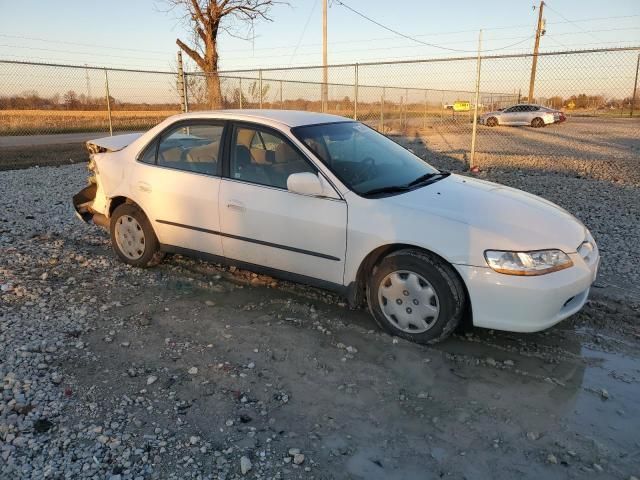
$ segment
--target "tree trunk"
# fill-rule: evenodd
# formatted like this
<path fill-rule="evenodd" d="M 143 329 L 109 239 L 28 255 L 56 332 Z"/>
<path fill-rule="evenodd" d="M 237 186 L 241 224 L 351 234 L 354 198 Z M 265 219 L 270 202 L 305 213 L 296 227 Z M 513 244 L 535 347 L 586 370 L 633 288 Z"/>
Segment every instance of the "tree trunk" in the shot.
<path fill-rule="evenodd" d="M 219 109 L 223 107 L 222 102 L 222 96 L 221 91 L 220 80 L 219 76 L 217 72 L 208 72 L 206 74 L 207 88 L 209 104 L 211 109 Z"/>

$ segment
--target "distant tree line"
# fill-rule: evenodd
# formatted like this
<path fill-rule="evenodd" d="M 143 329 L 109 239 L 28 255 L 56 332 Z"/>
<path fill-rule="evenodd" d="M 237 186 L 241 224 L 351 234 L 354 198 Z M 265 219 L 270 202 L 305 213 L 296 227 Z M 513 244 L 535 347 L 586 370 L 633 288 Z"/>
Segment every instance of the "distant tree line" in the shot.
<path fill-rule="evenodd" d="M 106 110 L 106 97 L 90 97 L 84 94 L 78 94 L 75 90 L 70 90 L 62 94 L 57 93 L 48 97 L 40 96 L 37 91 L 32 90 L 9 96 L 0 96 L 0 110 L 85 110 L 89 111 Z M 125 110 L 157 110 L 162 109 L 175 110 L 179 107 L 174 103 L 148 103 L 144 102 L 136 103 L 120 101 L 110 95 L 110 104 L 112 109 Z"/>
<path fill-rule="evenodd" d="M 46 97 L 39 95 L 37 91 L 32 90 L 9 96 L 0 96 L 0 110 L 106 110 L 106 98 L 89 96 L 71 90 Z M 607 98 L 602 95 L 592 95 L 580 94 L 567 97 L 555 96 L 544 99 L 535 99 L 540 103 L 555 109 L 611 109 L 626 110 L 630 108 L 632 99 L 630 96 L 621 99 Z M 257 81 L 253 81 L 242 91 L 238 88 L 225 89 L 220 100 L 221 108 L 238 108 L 242 102 L 243 108 L 254 108 L 259 105 L 260 91 Z M 304 110 L 315 110 L 321 107 L 320 99 L 284 99 L 281 106 L 276 92 L 271 92 L 269 83 L 262 86 L 263 107 L 268 108 L 292 108 Z M 155 103 L 122 101 L 110 96 L 111 108 L 117 110 L 179 110 L 178 102 L 161 102 Z M 209 108 L 208 89 L 206 83 L 196 77 L 189 84 L 189 103 L 196 109 Z M 343 99 L 331 101 L 335 109 L 347 111 L 353 106 L 352 100 L 347 95 Z M 378 102 L 367 102 L 360 99 L 359 105 L 374 105 Z M 640 109 L 640 94 L 635 102 L 635 109 Z M 419 107 L 421 104 L 410 102 L 406 107 Z M 521 102 L 527 102 L 527 96 L 519 98 Z M 394 102 L 387 100 L 390 107 Z"/>

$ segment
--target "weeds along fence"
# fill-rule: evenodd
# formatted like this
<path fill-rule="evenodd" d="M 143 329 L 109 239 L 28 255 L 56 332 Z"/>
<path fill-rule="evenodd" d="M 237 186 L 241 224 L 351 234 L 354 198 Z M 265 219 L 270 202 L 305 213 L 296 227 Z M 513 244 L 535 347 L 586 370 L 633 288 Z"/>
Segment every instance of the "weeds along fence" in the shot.
<path fill-rule="evenodd" d="M 619 48 L 540 53 L 537 58 L 533 98 L 528 98 L 533 54 L 426 59 L 422 60 L 335 65 L 326 67 L 326 84 L 324 67 L 269 68 L 220 72 L 221 108 L 290 109 L 327 112 L 360 120 L 385 133 L 419 138 L 436 154 L 467 158 L 471 148 L 474 117 L 518 103 L 534 103 L 563 111 L 579 124 L 590 125 L 621 122 L 637 131 L 640 112 L 640 93 L 637 88 L 640 47 Z M 148 129 L 170 115 L 187 109 L 191 111 L 210 109 L 210 83 L 216 80 L 198 72 L 142 71 L 0 60 L 0 135 L 36 135 L 91 131 L 116 132 Z M 506 155 L 514 151 L 551 154 L 565 134 L 557 132 L 542 139 L 534 129 L 491 128 L 482 125 L 477 128 L 476 148 L 478 152 Z"/>

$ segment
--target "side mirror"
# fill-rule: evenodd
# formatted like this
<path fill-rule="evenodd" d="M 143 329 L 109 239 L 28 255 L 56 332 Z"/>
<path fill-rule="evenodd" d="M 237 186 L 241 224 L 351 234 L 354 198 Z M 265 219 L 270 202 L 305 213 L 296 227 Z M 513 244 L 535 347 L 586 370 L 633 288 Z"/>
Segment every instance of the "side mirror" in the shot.
<path fill-rule="evenodd" d="M 308 172 L 290 174 L 287 180 L 287 187 L 289 191 L 296 193 L 308 195 L 313 195 L 318 196 L 323 194 L 323 187 L 319 178 L 316 174 Z"/>

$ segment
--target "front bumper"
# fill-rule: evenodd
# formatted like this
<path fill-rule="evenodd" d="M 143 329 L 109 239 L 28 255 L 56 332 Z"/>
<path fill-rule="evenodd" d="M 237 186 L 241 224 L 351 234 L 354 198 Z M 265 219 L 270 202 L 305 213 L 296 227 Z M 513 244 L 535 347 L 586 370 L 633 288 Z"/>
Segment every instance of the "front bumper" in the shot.
<path fill-rule="evenodd" d="M 595 281 L 600 259 L 597 249 L 586 259 L 577 253 L 569 254 L 575 265 L 567 269 L 540 276 L 515 276 L 498 273 L 489 268 L 459 265 L 455 266 L 466 285 L 470 298 L 474 325 L 480 327 L 517 332 L 534 332 L 548 328 L 579 311 L 587 300 L 591 284 Z"/>

